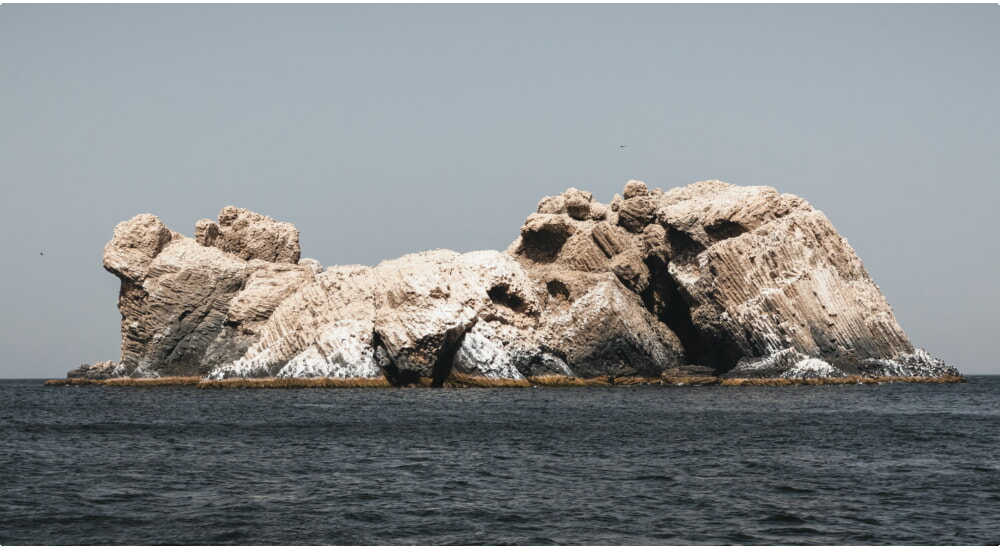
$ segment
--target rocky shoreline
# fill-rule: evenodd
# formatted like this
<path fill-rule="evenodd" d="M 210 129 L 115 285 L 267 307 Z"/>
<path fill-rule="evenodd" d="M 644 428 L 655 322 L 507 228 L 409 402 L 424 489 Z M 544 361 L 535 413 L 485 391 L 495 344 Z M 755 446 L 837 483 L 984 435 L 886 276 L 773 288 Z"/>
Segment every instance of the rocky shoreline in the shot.
<path fill-rule="evenodd" d="M 540 387 L 600 387 L 623 386 L 798 386 L 907 383 L 967 383 L 963 376 L 946 375 L 937 377 L 864 377 L 858 376 L 838 378 L 768 378 L 670 377 L 657 378 L 629 377 L 620 378 L 606 377 L 586 379 L 558 376 L 543 376 L 520 380 L 461 377 L 447 379 L 440 387 L 447 388 L 517 388 Z M 250 389 L 349 388 L 396 388 L 388 379 L 348 378 L 235 378 L 216 380 L 207 380 L 196 376 L 192 377 L 88 379 L 82 378 L 53 379 L 45 382 L 45 386 L 107 386 L 111 387 L 192 386 L 203 389 L 241 388 Z M 421 388 L 435 387 L 432 379 L 425 378 L 413 383 L 406 387 Z"/>
<path fill-rule="evenodd" d="M 506 251 L 452 252 L 444 249 L 412 254 L 371 266 L 322 266 L 314 260 L 301 258 L 297 230 L 291 225 L 230 205 L 215 220 L 199 220 L 191 239 L 173 231 L 149 213 L 119 224 L 104 251 L 104 267 L 121 280 L 122 350 L 120 361 L 81 366 L 67 378 L 100 381 L 188 378 L 238 387 L 282 387 L 289 384 L 396 386 L 428 385 L 531 386 L 543 378 L 579 381 L 576 385 L 608 385 L 633 379 L 658 384 L 684 379 L 711 379 L 722 385 L 738 385 L 734 380 L 763 380 L 772 385 L 874 381 L 955 381 L 961 373 L 911 344 L 877 285 L 872 281 L 852 248 L 825 216 L 802 199 L 767 187 L 744 187 L 708 180 L 663 192 L 632 180 L 608 205 L 595 201 L 590 193 L 572 188 L 557 196 L 543 198 Z"/>

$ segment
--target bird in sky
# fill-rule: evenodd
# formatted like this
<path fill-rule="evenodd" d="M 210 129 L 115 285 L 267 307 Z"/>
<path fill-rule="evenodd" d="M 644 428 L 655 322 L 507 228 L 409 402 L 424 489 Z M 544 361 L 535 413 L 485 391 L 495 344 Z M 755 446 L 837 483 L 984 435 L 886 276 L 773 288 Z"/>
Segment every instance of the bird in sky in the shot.
<path fill-rule="evenodd" d="M 619 145 L 620 148 L 624 148 L 627 146 L 625 145 Z"/>

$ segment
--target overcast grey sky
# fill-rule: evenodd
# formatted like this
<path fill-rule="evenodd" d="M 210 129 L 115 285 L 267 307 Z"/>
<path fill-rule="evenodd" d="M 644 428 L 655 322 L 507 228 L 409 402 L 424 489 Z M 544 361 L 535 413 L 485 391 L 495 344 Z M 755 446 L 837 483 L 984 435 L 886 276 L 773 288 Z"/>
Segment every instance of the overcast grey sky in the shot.
<path fill-rule="evenodd" d="M 0 6 L 0 223 L 1 377 L 59 377 L 84 362 L 119 358 L 118 280 L 101 269 L 101 255 L 116 223 L 143 212 L 154 213 L 173 229 L 191 237 L 194 223 L 233 203 L 297 225 L 304 254 L 325 264 L 371 263 L 434 247 L 463 251 L 506 248 L 541 197 L 575 186 L 606 202 L 632 177 L 665 189 L 707 179 L 773 187 L 804 197 L 824 212 L 855 248 L 914 343 L 969 373 L 1000 373 L 995 351 L 1000 301 L 995 213 L 1000 203 L 1000 7 L 994 4 L 960 5 L 8 5 Z"/>

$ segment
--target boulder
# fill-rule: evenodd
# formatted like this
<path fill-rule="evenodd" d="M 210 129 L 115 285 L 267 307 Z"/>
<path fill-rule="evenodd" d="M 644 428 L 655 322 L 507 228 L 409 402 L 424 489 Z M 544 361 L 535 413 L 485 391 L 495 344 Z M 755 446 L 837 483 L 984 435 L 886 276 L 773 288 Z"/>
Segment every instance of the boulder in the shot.
<path fill-rule="evenodd" d="M 272 262 L 289 263 L 296 264 L 300 258 L 299 233 L 291 223 L 278 222 L 266 216 L 244 209 L 228 205 L 219 214 L 217 236 L 212 244 L 221 250 L 235 255 L 245 260 L 257 259 Z"/>

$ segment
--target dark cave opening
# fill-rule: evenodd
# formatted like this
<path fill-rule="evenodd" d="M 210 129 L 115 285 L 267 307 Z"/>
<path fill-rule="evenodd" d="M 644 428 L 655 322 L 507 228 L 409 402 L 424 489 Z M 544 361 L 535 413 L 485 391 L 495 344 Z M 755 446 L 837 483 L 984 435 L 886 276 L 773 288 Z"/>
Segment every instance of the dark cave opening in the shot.
<path fill-rule="evenodd" d="M 445 332 L 444 338 L 443 342 L 432 369 L 432 378 L 431 387 L 442 387 L 445 381 L 451 373 L 455 357 L 462 345 L 466 334 L 470 327 L 461 326 L 457 326 Z"/>
<path fill-rule="evenodd" d="M 645 262 L 651 273 L 659 274 L 640 295 L 647 309 L 656 315 L 679 339 L 688 364 L 712 367 L 717 374 L 731 370 L 742 356 L 740 349 L 728 339 L 699 329 L 694 323 L 691 305 L 681 292 L 679 286 L 668 272 L 666 262 L 656 256 L 647 258 Z"/>
<path fill-rule="evenodd" d="M 695 327 L 692 320 L 690 309 L 682 299 L 679 292 L 676 288 L 671 288 L 670 307 L 665 308 L 661 315 L 661 319 L 679 338 L 688 361 L 692 363 L 699 363 L 702 356 L 706 353 L 708 346 Z M 714 365 L 705 365 L 714 367 Z"/>

